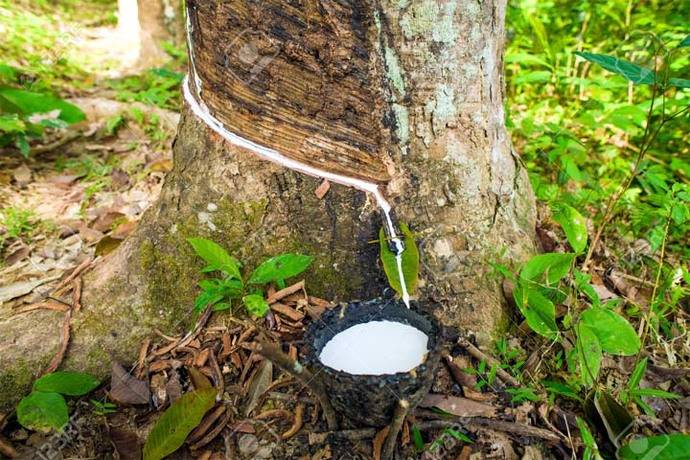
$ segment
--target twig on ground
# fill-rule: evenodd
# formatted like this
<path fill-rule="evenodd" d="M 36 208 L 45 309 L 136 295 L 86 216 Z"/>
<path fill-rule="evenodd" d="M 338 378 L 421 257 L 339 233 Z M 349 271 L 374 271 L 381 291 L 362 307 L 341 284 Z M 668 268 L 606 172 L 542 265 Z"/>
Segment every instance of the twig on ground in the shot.
<path fill-rule="evenodd" d="M 321 444 L 337 440 L 344 440 L 355 441 L 373 438 L 377 433 L 377 429 L 373 428 L 364 428 L 366 429 L 361 429 L 337 431 L 332 431 L 320 433 L 309 433 L 309 445 Z"/>
<path fill-rule="evenodd" d="M 81 304 L 82 286 L 83 282 L 81 277 L 76 277 L 72 283 L 72 303 L 75 314 L 79 312 L 81 308 Z"/>
<path fill-rule="evenodd" d="M 518 423 L 504 421 L 480 417 L 451 417 L 441 420 L 431 420 L 419 423 L 418 426 L 420 430 L 443 428 L 459 425 L 471 427 L 487 428 L 493 430 L 518 435 L 538 438 L 550 442 L 560 442 L 562 437 L 548 430 Z M 427 410 L 423 415 L 436 415 Z"/>
<path fill-rule="evenodd" d="M 9 442 L 4 439 L 5 438 L 0 437 L 0 454 L 1 454 L 9 458 L 16 458 L 20 455 L 19 454 Z"/>
<path fill-rule="evenodd" d="M 494 358 L 484 353 L 464 338 L 460 338 L 458 341 L 459 345 L 467 350 L 469 354 L 480 361 L 484 361 L 491 367 L 496 366 L 496 376 L 505 383 L 519 388 L 520 383 L 512 376 L 504 370 L 500 368 L 500 362 Z"/>
<path fill-rule="evenodd" d="M 292 359 L 277 346 L 262 340 L 256 347 L 256 351 L 285 371 L 291 374 L 301 381 L 306 386 L 310 388 L 319 401 L 330 430 L 336 430 L 338 425 L 335 413 L 331 405 L 325 390 L 319 380 L 308 370 L 297 361 Z"/>
<path fill-rule="evenodd" d="M 71 142 L 81 137 L 82 137 L 82 133 L 78 131 L 69 131 L 66 135 L 59 139 L 51 143 L 42 145 L 35 146 L 31 148 L 31 154 L 38 154 L 50 152 Z"/>
<path fill-rule="evenodd" d="M 297 405 L 294 416 L 294 421 L 292 426 L 284 433 L 280 437 L 285 440 L 289 439 L 295 435 L 299 432 L 303 425 L 303 418 L 305 406 L 303 403 Z"/>
<path fill-rule="evenodd" d="M 60 283 L 53 291 L 52 296 L 59 296 L 66 287 L 69 286 L 72 281 L 88 268 L 91 266 L 95 259 L 89 258 L 84 260 L 81 264 L 74 269 L 71 274 Z"/>
<path fill-rule="evenodd" d="M 401 399 L 396 406 L 388 435 L 384 444 L 381 456 L 381 460 L 389 460 L 393 458 L 394 453 L 398 436 L 403 424 L 404 420 L 410 409 L 410 405 L 407 400 Z"/>
<path fill-rule="evenodd" d="M 70 309 L 65 314 L 62 331 L 62 341 L 58 351 L 42 374 L 43 375 L 49 374 L 56 371 L 62 362 L 66 353 L 70 340 L 70 333 L 72 310 Z"/>
<path fill-rule="evenodd" d="M 21 314 L 37 310 L 48 310 L 62 312 L 67 312 L 70 308 L 70 307 L 61 303 L 56 302 L 49 300 L 24 306 L 19 308 L 14 311 L 14 314 Z"/>

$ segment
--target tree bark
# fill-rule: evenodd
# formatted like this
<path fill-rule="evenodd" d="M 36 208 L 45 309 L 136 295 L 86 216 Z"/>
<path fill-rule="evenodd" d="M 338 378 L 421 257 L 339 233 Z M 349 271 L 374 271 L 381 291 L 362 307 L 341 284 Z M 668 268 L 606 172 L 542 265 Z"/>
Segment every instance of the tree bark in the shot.
<path fill-rule="evenodd" d="M 422 256 L 421 282 L 416 296 L 440 304 L 435 312 L 444 324 L 476 332 L 485 341 L 505 324 L 504 302 L 499 279 L 490 276 L 488 262 L 507 256 L 519 260 L 534 250 L 534 202 L 527 176 L 510 144 L 504 122 L 502 61 L 505 1 L 443 0 L 281 0 L 205 2 L 188 0 L 193 71 L 191 91 L 230 132 L 305 164 L 377 184 L 393 204 L 400 222 L 408 223 L 417 236 Z M 73 318 L 72 342 L 66 366 L 103 374 L 111 355 L 129 361 L 135 357 L 138 342 L 155 327 L 171 333 L 194 322 L 192 307 L 202 266 L 185 240 L 193 236 L 207 236 L 229 249 L 249 270 L 266 257 L 290 250 L 315 256 L 314 265 L 305 275 L 310 293 L 335 300 L 378 297 L 387 283 L 378 264 L 377 232 L 381 222 L 374 199 L 360 190 L 335 184 L 322 200 L 313 193 L 322 180 L 291 170 L 225 140 L 198 118 L 185 104 L 174 150 L 174 169 L 168 176 L 159 202 L 149 210 L 134 235 L 86 277 L 82 311 Z M 15 389 L 0 392 L 0 404 L 28 385 L 37 365 L 47 362 L 60 337 L 49 327 L 55 320 L 53 313 L 39 312 L 19 317 L 0 338 L 0 349 L 23 340 L 20 348 L 0 356 L 0 386 Z M 32 323 L 33 344 L 21 338 Z"/>

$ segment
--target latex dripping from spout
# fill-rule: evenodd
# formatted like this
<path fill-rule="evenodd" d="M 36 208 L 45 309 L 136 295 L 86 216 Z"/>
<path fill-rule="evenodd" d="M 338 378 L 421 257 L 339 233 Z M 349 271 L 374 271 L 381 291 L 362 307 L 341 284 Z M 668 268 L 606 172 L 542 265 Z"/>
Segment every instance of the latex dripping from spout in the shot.
<path fill-rule="evenodd" d="M 401 289 L 401 297 L 407 308 L 410 308 L 410 298 L 403 272 L 402 263 L 402 255 L 405 250 L 405 245 L 397 230 L 396 220 L 391 208 L 389 207 L 381 206 L 381 210 L 384 232 L 388 246 L 391 251 L 395 256 L 397 268 Z"/>

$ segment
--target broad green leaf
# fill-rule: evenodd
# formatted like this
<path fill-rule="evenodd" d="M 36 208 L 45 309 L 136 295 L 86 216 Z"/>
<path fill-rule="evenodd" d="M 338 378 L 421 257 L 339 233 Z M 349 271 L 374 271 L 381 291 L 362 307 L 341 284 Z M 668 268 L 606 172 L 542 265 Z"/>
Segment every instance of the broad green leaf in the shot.
<path fill-rule="evenodd" d="M 59 110 L 60 114 L 58 118 L 68 123 L 75 123 L 85 119 L 85 115 L 80 108 L 72 104 L 52 95 L 5 87 L 0 87 L 0 108 L 9 112 L 27 115 L 45 113 L 55 110 Z"/>
<path fill-rule="evenodd" d="M 0 132 L 11 133 L 25 132 L 26 128 L 25 122 L 19 118 L 18 114 L 8 114 L 6 115 L 0 115 Z"/>
<path fill-rule="evenodd" d="M 677 78 L 669 78 L 668 83 L 669 86 L 672 86 L 677 88 L 681 88 L 685 89 L 690 88 L 690 81 L 689 79 Z"/>
<path fill-rule="evenodd" d="M 602 350 L 610 354 L 628 356 L 636 354 L 639 351 L 641 344 L 639 337 L 628 321 L 613 311 L 602 307 L 592 307 L 583 312 L 580 319 L 581 323 L 589 327 L 599 340 Z"/>
<path fill-rule="evenodd" d="M 594 332 L 586 325 L 580 322 L 577 327 L 577 342 L 578 360 L 581 378 L 583 383 L 589 387 L 593 386 L 596 382 L 599 374 L 602 358 L 602 348 Z"/>
<path fill-rule="evenodd" d="M 548 253 L 535 256 L 526 263 L 522 270 L 520 275 L 523 280 L 535 280 L 539 279 L 543 276 L 548 284 L 555 284 L 568 274 L 571 265 L 575 257 L 575 254 L 569 253 Z"/>
<path fill-rule="evenodd" d="M 628 80 L 636 84 L 654 84 L 656 80 L 656 76 L 654 71 L 622 59 L 607 55 L 585 52 L 575 52 L 574 54 L 594 63 L 599 65 L 605 69 L 622 76 Z"/>
<path fill-rule="evenodd" d="M 63 396 L 57 393 L 34 391 L 28 396 L 22 399 L 17 408 L 17 415 L 19 423 L 23 426 L 32 430 L 48 432 L 52 429 L 57 430 L 61 430 L 69 421 L 68 408 Z"/>
<path fill-rule="evenodd" d="M 408 294 L 412 295 L 415 292 L 418 281 L 419 267 L 419 252 L 413 235 L 409 228 L 406 224 L 400 224 L 405 249 L 402 253 L 401 258 L 401 263 L 403 275 Z M 402 289 L 400 275 L 395 254 L 390 248 L 382 227 L 379 232 L 380 252 L 380 257 L 389 285 L 400 295 L 402 295 Z"/>
<path fill-rule="evenodd" d="M 53 392 L 65 395 L 74 396 L 81 396 L 86 394 L 97 388 L 100 384 L 99 380 L 88 374 L 76 372 L 56 372 L 43 376 L 34 383 L 33 387 L 34 391 Z"/>
<path fill-rule="evenodd" d="M 618 452 L 618 457 L 622 460 L 687 460 L 690 450 L 690 435 L 679 434 L 663 435 L 639 438 L 622 447 Z"/>
<path fill-rule="evenodd" d="M 554 220 L 561 225 L 571 246 L 576 253 L 581 253 L 587 247 L 588 236 L 586 222 L 583 216 L 574 208 L 568 205 L 560 204 L 554 208 Z"/>
<path fill-rule="evenodd" d="M 249 280 L 249 284 L 264 284 L 278 281 L 282 281 L 300 274 L 306 270 L 312 262 L 313 258 L 307 255 L 295 254 L 283 254 L 264 261 L 261 265 L 254 270 Z"/>
<path fill-rule="evenodd" d="M 249 313 L 256 317 L 265 317 L 269 310 L 269 306 L 267 302 L 261 294 L 251 294 L 243 298 L 243 302 Z"/>
<path fill-rule="evenodd" d="M 176 401 L 165 411 L 151 431 L 144 447 L 144 460 L 160 460 L 176 451 L 180 448 L 191 431 L 198 426 L 205 414 L 214 406 L 217 392 L 214 388 L 203 388 L 185 394 Z"/>
<path fill-rule="evenodd" d="M 17 74 L 19 73 L 18 69 L 8 65 L 0 63 L 0 81 L 10 82 L 14 82 L 17 78 Z"/>
<path fill-rule="evenodd" d="M 543 336 L 551 340 L 555 340 L 558 336 L 558 330 L 555 318 L 555 306 L 552 301 L 547 298 L 535 289 L 531 289 L 522 285 L 518 285 L 514 290 L 514 295 L 516 303 L 531 329 L 538 334 Z"/>
<path fill-rule="evenodd" d="M 203 270 L 206 271 L 220 271 L 233 278 L 241 279 L 240 268 L 241 264 L 235 258 L 228 254 L 226 250 L 216 243 L 210 240 L 202 238 L 189 238 L 188 241 L 199 257 L 200 257 L 210 265 Z"/>
<path fill-rule="evenodd" d="M 688 35 L 679 43 L 678 47 L 690 47 L 690 35 Z"/>
<path fill-rule="evenodd" d="M 591 279 L 591 275 L 586 274 L 578 270 L 574 270 L 574 275 L 576 286 L 578 290 L 583 293 L 587 296 L 594 306 L 599 306 L 601 302 L 600 298 L 597 292 L 594 288 L 590 283 Z"/>

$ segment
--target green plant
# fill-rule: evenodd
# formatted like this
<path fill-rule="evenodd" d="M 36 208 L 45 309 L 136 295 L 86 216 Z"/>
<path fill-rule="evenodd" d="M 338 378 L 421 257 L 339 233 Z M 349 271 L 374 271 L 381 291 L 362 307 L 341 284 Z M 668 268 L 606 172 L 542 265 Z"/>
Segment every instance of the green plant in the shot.
<path fill-rule="evenodd" d="M 62 430 L 69 421 L 68 408 L 63 395 L 72 396 L 82 396 L 92 391 L 100 385 L 99 381 L 88 374 L 72 372 L 56 372 L 44 376 L 35 381 L 32 392 L 21 400 L 17 408 L 17 417 L 20 424 L 29 429 L 39 431 Z"/>
<path fill-rule="evenodd" d="M 166 68 L 154 68 L 147 71 L 141 75 L 128 77 L 118 80 L 114 80 L 110 82 L 111 88 L 115 90 L 117 99 L 123 101 L 136 101 L 168 109 L 178 109 L 180 100 L 179 86 L 185 74 Z"/>
<path fill-rule="evenodd" d="M 11 207 L 0 210 L 0 250 L 4 245 L 5 241 L 9 239 L 18 239 L 30 237 L 34 232 L 39 224 L 39 222 L 35 214 L 32 210 L 24 209 L 14 207 Z"/>
<path fill-rule="evenodd" d="M 201 388 L 185 394 L 177 400 L 165 411 L 148 436 L 143 453 L 144 460 L 159 460 L 171 454 L 181 447 L 191 431 L 198 426 L 204 415 L 215 405 L 217 392 L 213 387 L 209 388 Z"/>
<path fill-rule="evenodd" d="M 93 407 L 93 414 L 99 416 L 103 416 L 117 412 L 117 407 L 115 404 L 105 401 L 92 400 L 90 401 Z"/>
<path fill-rule="evenodd" d="M 408 294 L 412 295 L 416 288 L 418 281 L 420 258 L 419 252 L 413 235 L 409 228 L 406 224 L 401 224 L 402 240 L 404 246 L 404 250 L 401 255 L 401 261 L 402 273 Z M 396 258 L 396 254 L 391 250 L 383 228 L 381 228 L 379 232 L 380 258 L 389 284 L 399 295 L 403 295 L 400 274 Z"/>
<path fill-rule="evenodd" d="M 285 280 L 301 274 L 310 266 L 312 260 L 310 256 L 295 254 L 283 254 L 266 260 L 247 276 L 243 278 L 241 271 L 241 263 L 218 244 L 210 240 L 202 238 L 189 238 L 188 241 L 198 256 L 204 260 L 208 265 L 202 269 L 202 273 L 221 273 L 221 277 L 203 280 L 199 282 L 199 286 L 202 290 L 195 302 L 196 311 L 201 311 L 208 306 L 212 306 L 215 311 L 231 309 L 233 300 L 240 300 L 250 314 L 259 317 L 265 316 L 270 309 L 260 286 L 273 283 L 280 289 L 285 288 Z"/>
<path fill-rule="evenodd" d="M 630 376 L 626 388 L 621 392 L 619 396 L 622 402 L 626 403 L 633 400 L 648 416 L 653 417 L 657 414 L 642 398 L 645 397 L 655 397 L 665 399 L 677 399 L 681 396 L 677 394 L 653 388 L 645 388 L 639 387 L 647 367 L 648 358 L 644 357 L 638 362 Z"/>

